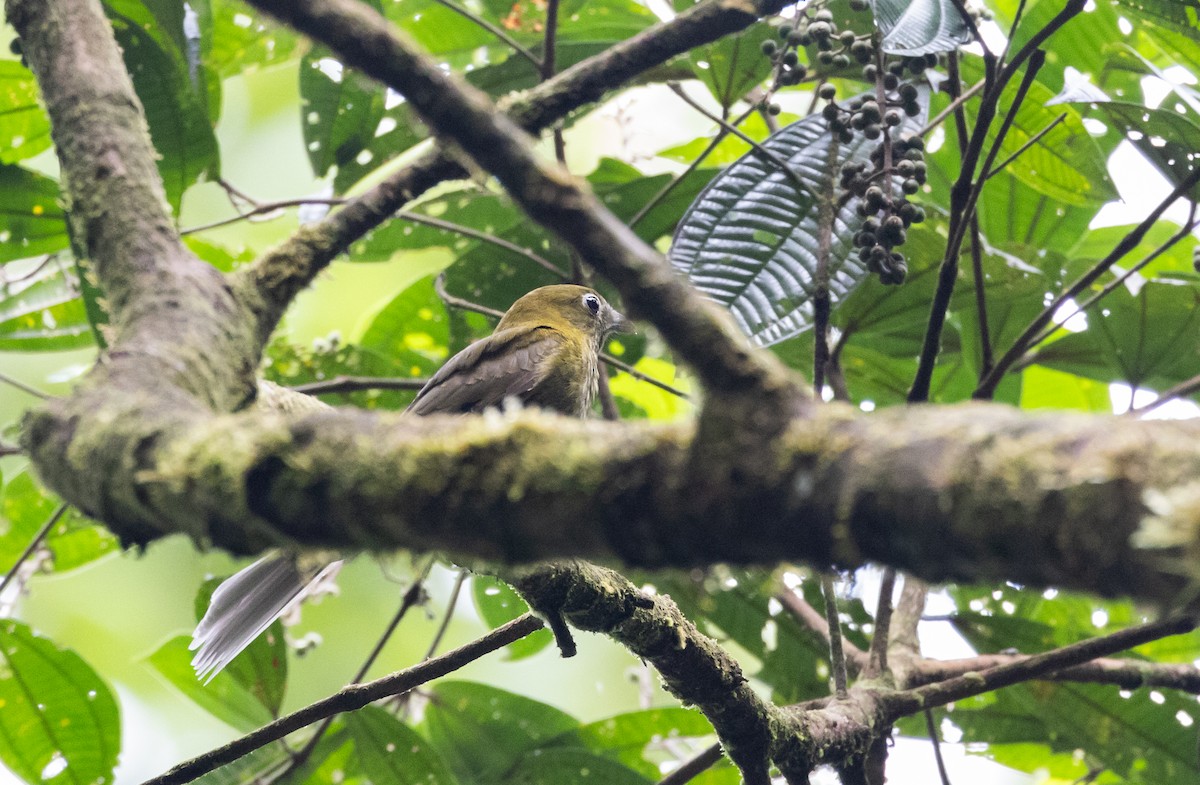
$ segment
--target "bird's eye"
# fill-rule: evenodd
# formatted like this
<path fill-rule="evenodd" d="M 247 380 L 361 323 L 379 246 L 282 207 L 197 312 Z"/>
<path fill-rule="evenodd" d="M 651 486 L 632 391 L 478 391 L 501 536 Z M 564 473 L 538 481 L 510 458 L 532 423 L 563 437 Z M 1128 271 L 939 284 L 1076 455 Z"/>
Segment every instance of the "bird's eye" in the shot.
<path fill-rule="evenodd" d="M 598 314 L 600 307 L 600 300 L 595 294 L 585 294 L 582 301 L 592 314 Z"/>

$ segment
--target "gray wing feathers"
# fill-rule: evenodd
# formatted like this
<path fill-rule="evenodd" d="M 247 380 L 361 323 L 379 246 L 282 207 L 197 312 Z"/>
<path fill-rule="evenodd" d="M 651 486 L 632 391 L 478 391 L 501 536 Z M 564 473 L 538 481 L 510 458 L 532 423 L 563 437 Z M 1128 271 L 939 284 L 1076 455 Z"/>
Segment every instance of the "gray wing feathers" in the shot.
<path fill-rule="evenodd" d="M 521 398 L 544 379 L 546 360 L 561 348 L 563 339 L 558 332 L 550 328 L 529 329 L 521 327 L 503 330 L 473 344 L 456 355 L 433 376 L 407 410 L 412 414 L 457 413 L 479 412 L 486 408 L 499 405 L 509 396 Z"/>
<path fill-rule="evenodd" d="M 294 559 L 284 554 L 273 554 L 253 563 L 225 581 L 214 591 L 207 612 L 196 628 L 189 648 L 196 651 L 192 665 L 198 677 L 207 683 L 256 638 L 300 596 L 314 580 L 311 574 L 303 575 Z"/>

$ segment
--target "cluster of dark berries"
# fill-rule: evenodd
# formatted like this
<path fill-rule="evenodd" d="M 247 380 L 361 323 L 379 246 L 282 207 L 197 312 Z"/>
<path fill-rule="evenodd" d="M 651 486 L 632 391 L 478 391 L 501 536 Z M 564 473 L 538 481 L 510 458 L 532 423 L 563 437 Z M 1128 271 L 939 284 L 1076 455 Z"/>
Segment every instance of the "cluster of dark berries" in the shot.
<path fill-rule="evenodd" d="M 841 186 L 860 198 L 856 210 L 864 220 L 861 230 L 853 236 L 860 260 L 886 284 L 902 284 L 907 271 L 905 256 L 894 249 L 906 242 L 908 227 L 925 221 L 925 213 L 921 207 L 907 200 L 906 196 L 917 192 L 926 179 L 923 139 L 915 137 L 893 141 L 891 145 L 893 160 L 890 171 L 884 167 L 884 144 L 879 145 L 871 154 L 871 163 L 854 161 L 844 164 L 841 170 Z M 890 186 L 890 182 L 883 179 L 891 175 L 902 177 L 901 194 L 892 196 L 890 187 L 886 188 L 879 183 Z"/>
<path fill-rule="evenodd" d="M 774 63 L 776 86 L 790 86 L 798 84 L 808 76 L 808 69 L 800 60 L 797 50 L 801 47 L 816 46 L 816 59 L 819 64 L 836 68 L 847 68 L 851 63 L 851 52 L 866 42 L 850 30 L 839 30 L 832 12 L 827 8 L 818 8 L 814 11 L 811 7 L 801 12 L 794 25 L 784 24 L 777 28 L 779 41 L 769 39 L 762 42 L 762 51 Z M 850 5 L 857 10 L 866 10 L 865 0 L 855 0 Z"/>

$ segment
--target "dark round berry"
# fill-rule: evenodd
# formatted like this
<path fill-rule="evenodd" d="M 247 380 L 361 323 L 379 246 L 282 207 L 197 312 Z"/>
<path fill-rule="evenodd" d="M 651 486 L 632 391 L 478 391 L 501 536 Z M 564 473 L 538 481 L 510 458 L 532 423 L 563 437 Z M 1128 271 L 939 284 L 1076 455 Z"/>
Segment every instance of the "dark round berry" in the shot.
<path fill-rule="evenodd" d="M 869 64 L 863 67 L 862 72 L 863 79 L 870 82 L 874 82 L 877 79 L 878 73 L 877 67 L 873 64 Z"/>
<path fill-rule="evenodd" d="M 856 40 L 856 34 L 851 30 L 847 30 L 840 33 L 839 39 L 844 46 L 852 46 Z"/>
<path fill-rule="evenodd" d="M 772 103 L 767 106 L 767 111 L 769 115 L 776 116 L 781 113 L 781 106 L 776 103 Z"/>
<path fill-rule="evenodd" d="M 917 193 L 920 189 L 920 184 L 916 179 L 911 178 L 903 180 L 901 188 L 902 186 L 903 193 L 911 195 Z"/>
<path fill-rule="evenodd" d="M 921 113 L 921 109 L 920 104 L 914 101 L 915 102 L 904 103 L 903 110 L 905 114 L 911 117 L 915 117 Z"/>
<path fill-rule="evenodd" d="M 881 225 L 879 221 L 876 217 L 873 216 L 868 218 L 864 221 L 862 231 L 869 232 L 873 234 L 879 231 Z"/>
<path fill-rule="evenodd" d="M 890 72 L 884 75 L 884 86 L 885 90 L 890 91 L 896 90 L 900 83 L 898 76 Z"/>
<path fill-rule="evenodd" d="M 763 54 L 770 57 L 776 54 L 778 50 L 778 45 L 775 40 L 767 39 L 761 42 L 760 48 Z"/>
<path fill-rule="evenodd" d="M 886 125 L 892 127 L 899 126 L 903 121 L 903 116 L 898 112 L 893 110 L 887 112 L 883 119 Z"/>
<path fill-rule="evenodd" d="M 822 116 L 828 121 L 833 121 L 838 117 L 839 109 L 836 104 L 831 103 L 825 105 L 822 109 Z"/>
<path fill-rule="evenodd" d="M 918 95 L 918 91 L 915 85 L 906 82 L 906 83 L 900 85 L 898 91 L 900 98 L 904 101 L 909 102 L 915 100 Z"/>
<path fill-rule="evenodd" d="M 893 62 L 888 65 L 888 71 L 898 77 L 904 74 L 904 66 L 903 62 L 896 61 L 898 62 Z"/>
<path fill-rule="evenodd" d="M 914 206 L 914 210 L 910 220 L 911 224 L 919 224 L 925 221 L 926 215 L 923 209 L 918 206 Z"/>
<path fill-rule="evenodd" d="M 782 57 L 782 62 L 789 67 L 795 67 L 798 63 L 798 53 L 794 50 L 787 50 Z"/>
<path fill-rule="evenodd" d="M 925 55 L 925 63 L 928 68 L 933 68 L 937 66 L 939 62 L 939 56 L 935 53 L 929 53 Z"/>
<path fill-rule="evenodd" d="M 20 38 L 14 38 L 9 45 L 10 50 L 12 54 L 20 56 L 23 55 L 23 47 Z"/>
<path fill-rule="evenodd" d="M 864 0 L 849 0 L 849 6 L 851 10 L 858 12 L 866 11 L 870 5 Z"/>
<path fill-rule="evenodd" d="M 818 93 L 819 97 L 825 100 L 831 100 L 836 97 L 837 88 L 832 84 L 826 83 L 819 86 Z"/>
<path fill-rule="evenodd" d="M 882 189 L 878 186 L 870 186 L 864 193 L 864 199 L 866 204 L 876 210 L 882 204 L 884 195 Z"/>
<path fill-rule="evenodd" d="M 823 65 L 831 65 L 835 56 L 830 51 L 819 51 L 817 57 L 819 63 Z"/>
<path fill-rule="evenodd" d="M 869 140 L 879 139 L 882 134 L 882 127 L 878 124 L 872 123 L 864 126 L 863 131 L 863 136 Z"/>
<path fill-rule="evenodd" d="M 809 25 L 808 32 L 813 38 L 819 41 L 823 39 L 828 39 L 832 32 L 830 25 L 826 22 L 818 21 Z"/>
<path fill-rule="evenodd" d="M 851 45 L 850 50 L 851 55 L 859 62 L 865 64 L 869 63 L 872 59 L 874 54 L 873 46 L 867 41 L 856 41 Z"/>
<path fill-rule="evenodd" d="M 813 18 L 818 22 L 832 23 L 834 17 L 832 12 L 826 8 L 820 10 L 815 13 Z"/>
<path fill-rule="evenodd" d="M 833 57 L 832 64 L 837 68 L 847 68 L 850 64 L 850 58 L 844 54 L 838 54 Z"/>
<path fill-rule="evenodd" d="M 805 39 L 809 37 L 802 31 L 798 30 L 792 32 L 787 38 L 787 43 L 792 46 L 801 46 L 806 45 L 807 41 Z"/>
<path fill-rule="evenodd" d="M 783 24 L 777 29 L 777 33 L 780 39 L 786 40 L 793 31 L 793 27 L 788 24 Z"/>
<path fill-rule="evenodd" d="M 896 166 L 896 173 L 904 177 L 911 177 L 915 172 L 915 163 L 906 159 L 902 159 Z"/>

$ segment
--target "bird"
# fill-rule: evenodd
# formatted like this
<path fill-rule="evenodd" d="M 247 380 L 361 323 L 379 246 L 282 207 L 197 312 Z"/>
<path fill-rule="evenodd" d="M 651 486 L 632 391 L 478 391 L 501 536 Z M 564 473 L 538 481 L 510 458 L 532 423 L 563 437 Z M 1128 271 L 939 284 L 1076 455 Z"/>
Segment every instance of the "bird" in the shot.
<path fill-rule="evenodd" d="M 464 348 L 448 360 L 420 390 L 405 412 L 414 415 L 479 413 L 514 401 L 574 417 L 588 417 L 598 390 L 600 348 L 614 332 L 631 332 L 629 321 L 592 288 L 571 284 L 558 284 L 537 288 L 514 301 L 491 335 Z M 206 612 L 193 633 L 189 648 L 195 653 L 191 664 L 199 679 L 208 683 L 279 616 L 338 570 L 343 561 L 318 557 L 318 563 L 286 552 L 272 552 L 243 569 L 216 587 Z"/>

